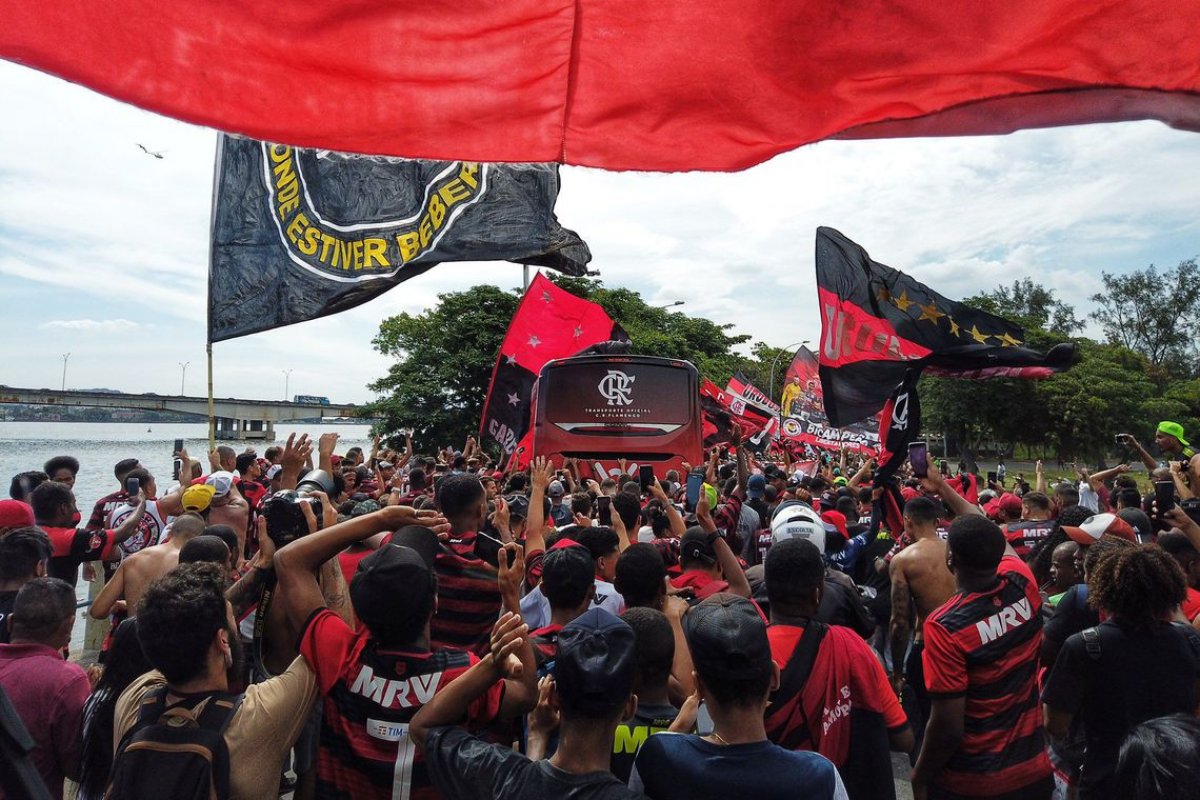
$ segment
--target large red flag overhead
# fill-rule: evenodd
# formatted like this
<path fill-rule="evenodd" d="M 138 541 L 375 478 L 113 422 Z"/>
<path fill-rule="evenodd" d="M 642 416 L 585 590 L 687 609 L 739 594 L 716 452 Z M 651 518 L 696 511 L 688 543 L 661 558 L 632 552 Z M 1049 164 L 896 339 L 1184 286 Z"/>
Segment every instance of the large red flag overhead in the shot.
<path fill-rule="evenodd" d="M 7 3 L 0 31 L 0 56 L 76 81 L 111 96 L 167 115 L 268 141 L 342 151 L 444 160 L 558 162 L 615 169 L 736 170 L 821 138 L 1001 133 L 1029 127 L 1146 118 L 1200 130 L 1200 59 L 1195 58 L 1200 3 L 1175 0 L 1010 0 L 1006 2 L 779 0 L 473 0 L 427 3 L 277 0 L 273 3 L 43 0 Z"/>

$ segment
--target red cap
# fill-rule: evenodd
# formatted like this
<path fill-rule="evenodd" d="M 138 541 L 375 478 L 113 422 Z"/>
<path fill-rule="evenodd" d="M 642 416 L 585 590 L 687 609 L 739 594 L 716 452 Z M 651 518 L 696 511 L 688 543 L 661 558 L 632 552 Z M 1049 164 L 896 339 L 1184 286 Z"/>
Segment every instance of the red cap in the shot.
<path fill-rule="evenodd" d="M 829 510 L 820 514 L 821 519 L 826 523 L 833 526 L 846 540 L 850 539 L 847 527 L 846 517 L 842 513 L 835 510 Z"/>
<path fill-rule="evenodd" d="M 1005 493 L 998 499 L 997 504 L 999 509 L 1005 511 L 1009 516 L 1020 517 L 1022 510 L 1022 501 L 1020 497 L 1010 493 Z"/>
<path fill-rule="evenodd" d="M 1133 528 L 1127 521 L 1114 514 L 1106 513 L 1092 516 L 1083 521 L 1079 526 L 1061 526 L 1063 530 L 1071 540 L 1083 547 L 1091 546 L 1104 535 L 1109 535 L 1137 543 L 1137 538 Z"/>
<path fill-rule="evenodd" d="M 492 479 L 498 482 L 503 481 L 504 473 L 500 471 L 496 471 L 491 474 Z"/>
<path fill-rule="evenodd" d="M 0 529 L 28 527 L 35 525 L 35 519 L 31 506 L 24 502 L 10 499 L 0 500 Z"/>

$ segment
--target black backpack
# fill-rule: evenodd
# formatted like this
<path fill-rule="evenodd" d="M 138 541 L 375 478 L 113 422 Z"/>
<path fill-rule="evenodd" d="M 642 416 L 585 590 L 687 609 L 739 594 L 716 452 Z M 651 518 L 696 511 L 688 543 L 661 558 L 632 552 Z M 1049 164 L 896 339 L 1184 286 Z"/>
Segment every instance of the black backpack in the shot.
<path fill-rule="evenodd" d="M 174 800 L 225 800 L 229 795 L 229 754 L 223 735 L 241 704 L 242 696 L 215 692 L 205 701 L 166 705 L 167 687 L 163 686 L 149 692 L 144 696 L 136 721 L 122 739 L 114 757 L 111 784 L 105 800 L 143 800 L 162 798 Z M 193 710 L 200 707 L 198 716 Z"/>

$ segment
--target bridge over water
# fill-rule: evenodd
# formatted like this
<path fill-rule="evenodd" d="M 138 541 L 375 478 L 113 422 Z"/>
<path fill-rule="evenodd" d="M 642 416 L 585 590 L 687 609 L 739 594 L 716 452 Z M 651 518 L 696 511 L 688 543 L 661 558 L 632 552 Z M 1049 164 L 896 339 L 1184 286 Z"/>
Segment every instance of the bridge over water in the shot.
<path fill-rule="evenodd" d="M 224 398 L 214 398 L 213 412 L 216 419 L 216 439 L 256 439 L 274 441 L 274 423 L 316 417 L 357 417 L 357 407 L 353 404 L 328 404 Z M 81 406 L 178 412 L 208 419 L 208 397 L 192 397 L 180 395 L 134 394 L 82 391 L 19 388 L 0 385 L 0 403 L 45 405 L 62 407 Z"/>

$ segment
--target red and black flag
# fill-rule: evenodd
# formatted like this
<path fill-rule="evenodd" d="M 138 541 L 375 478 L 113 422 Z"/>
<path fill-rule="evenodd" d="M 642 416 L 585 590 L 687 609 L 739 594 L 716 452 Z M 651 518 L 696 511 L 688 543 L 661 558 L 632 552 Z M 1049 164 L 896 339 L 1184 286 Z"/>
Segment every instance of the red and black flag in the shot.
<path fill-rule="evenodd" d="M 889 477 L 906 457 L 905 447 L 920 434 L 920 417 L 915 385 L 922 373 L 977 379 L 999 377 L 1041 379 L 1068 368 L 1074 359 L 1073 345 L 1063 344 L 1043 353 L 1024 347 L 1024 330 L 1014 323 L 948 299 L 901 272 L 871 259 L 864 249 L 832 228 L 820 227 L 816 237 L 816 268 L 822 331 L 818 358 L 825 410 L 831 424 L 840 428 L 884 410 L 881 420 L 880 480 Z"/>
<path fill-rule="evenodd" d="M 1073 358 L 1073 345 L 1059 345 L 1046 354 L 1024 347 L 1024 331 L 1019 325 L 944 297 L 900 271 L 871 259 L 865 250 L 832 228 L 820 227 L 816 239 L 816 270 L 822 327 L 821 346 L 818 353 L 825 408 L 831 424 L 841 427 L 878 413 L 910 369 L 951 377 L 980 378 L 1002 377 L 1041 379 L 1069 367 Z"/>
<path fill-rule="evenodd" d="M 627 335 L 598 304 L 573 295 L 538 273 L 531 282 L 511 321 L 499 353 L 482 415 L 481 433 L 499 443 L 507 455 L 512 455 L 531 428 L 532 394 L 540 370 L 548 361 L 573 356 L 598 343 L 613 340 L 628 341 Z"/>

